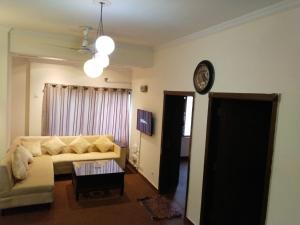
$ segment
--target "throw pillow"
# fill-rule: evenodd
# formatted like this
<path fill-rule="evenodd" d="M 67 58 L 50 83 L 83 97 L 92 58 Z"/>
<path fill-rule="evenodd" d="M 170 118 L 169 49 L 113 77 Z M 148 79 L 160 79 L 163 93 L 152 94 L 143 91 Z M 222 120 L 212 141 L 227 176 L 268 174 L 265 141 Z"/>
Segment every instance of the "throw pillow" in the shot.
<path fill-rule="evenodd" d="M 28 169 L 28 163 L 32 163 L 33 161 L 33 156 L 32 154 L 28 149 L 21 145 L 20 144 L 17 148 L 21 153 L 22 158 L 24 161 L 24 163 L 25 161 Z"/>
<path fill-rule="evenodd" d="M 66 146 L 64 147 L 63 148 L 62 153 L 74 153 L 74 151 L 72 150 L 70 146 Z"/>
<path fill-rule="evenodd" d="M 98 148 L 93 144 L 92 143 L 88 149 L 88 152 L 99 152 Z"/>
<path fill-rule="evenodd" d="M 113 150 L 113 145 L 115 144 L 106 137 L 99 137 L 93 144 L 97 147 L 100 152 L 105 152 Z"/>
<path fill-rule="evenodd" d="M 56 137 L 53 137 L 49 140 L 42 144 L 42 147 L 44 147 L 50 155 L 56 155 L 62 152 L 63 148 L 67 145 L 65 143 L 61 141 L 58 137 L 54 136 Z"/>
<path fill-rule="evenodd" d="M 28 162 L 32 161 L 32 156 L 30 152 L 28 152 L 28 150 L 21 146 L 18 146 L 16 150 L 13 152 L 12 157 L 12 171 L 15 178 L 19 180 L 22 180 L 26 178 L 28 174 L 27 170 L 28 168 Z"/>
<path fill-rule="evenodd" d="M 42 155 L 41 146 L 40 141 L 31 142 L 29 141 L 24 141 L 23 140 L 22 145 L 31 152 L 32 156 L 34 156 L 34 157 Z"/>
<path fill-rule="evenodd" d="M 72 150 L 78 154 L 81 154 L 87 152 L 88 148 L 92 145 L 89 142 L 82 137 L 78 137 L 70 143 L 69 146 Z"/>

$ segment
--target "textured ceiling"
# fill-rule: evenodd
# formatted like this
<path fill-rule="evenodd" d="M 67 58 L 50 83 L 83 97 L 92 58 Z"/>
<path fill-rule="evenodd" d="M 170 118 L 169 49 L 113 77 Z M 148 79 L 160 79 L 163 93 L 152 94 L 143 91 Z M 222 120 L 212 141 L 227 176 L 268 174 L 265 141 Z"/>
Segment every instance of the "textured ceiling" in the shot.
<path fill-rule="evenodd" d="M 154 46 L 160 45 L 192 33 L 200 31 L 209 27 L 240 16 L 270 5 L 280 2 L 280 0 L 174 0 L 111 0 L 112 4 L 104 8 L 104 28 L 105 32 L 117 40 L 132 43 Z M 81 35 L 79 26 L 86 25 L 96 28 L 100 10 L 99 4 L 94 3 L 95 0 L 0 0 L 0 24 L 25 29 L 36 31 L 41 31 L 64 34 Z"/>

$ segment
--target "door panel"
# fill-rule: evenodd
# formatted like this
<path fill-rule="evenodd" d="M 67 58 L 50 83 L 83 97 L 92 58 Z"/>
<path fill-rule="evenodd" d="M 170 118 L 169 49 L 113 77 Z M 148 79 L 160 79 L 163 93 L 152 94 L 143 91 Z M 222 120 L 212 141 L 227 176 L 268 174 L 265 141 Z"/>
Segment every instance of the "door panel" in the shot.
<path fill-rule="evenodd" d="M 163 132 L 160 165 L 159 190 L 160 194 L 166 194 L 172 192 L 176 189 L 178 182 L 179 173 L 180 165 L 180 160 L 181 140 L 183 128 L 184 120 L 185 100 L 184 96 L 166 95 L 165 94 L 164 105 Z"/>
<path fill-rule="evenodd" d="M 204 183 L 202 199 L 201 225 L 256 225 L 261 224 L 265 186 L 265 181 L 267 170 L 267 161 L 272 112 L 272 102 L 263 101 L 220 99 L 214 99 L 211 104 L 210 126 L 209 130 L 210 132 L 206 154 Z"/>

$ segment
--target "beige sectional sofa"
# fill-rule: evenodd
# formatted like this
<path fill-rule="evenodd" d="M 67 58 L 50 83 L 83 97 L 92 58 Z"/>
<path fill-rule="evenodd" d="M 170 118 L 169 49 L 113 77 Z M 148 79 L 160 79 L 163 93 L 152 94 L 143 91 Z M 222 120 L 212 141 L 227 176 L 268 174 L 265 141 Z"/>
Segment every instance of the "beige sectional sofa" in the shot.
<path fill-rule="evenodd" d="M 75 161 L 89 160 L 110 159 L 115 159 L 122 168 L 125 168 L 126 152 L 117 145 L 113 144 L 113 151 L 106 152 L 94 151 L 80 154 L 74 153 L 62 153 L 55 155 L 49 155 L 42 147 L 42 155 L 33 157 L 33 162 L 29 164 L 28 175 L 26 179 L 20 181 L 16 181 L 12 173 L 12 159 L 11 159 L 13 152 L 18 144 L 20 144 L 24 141 L 40 141 L 42 144 L 52 138 L 48 136 L 29 136 L 27 137 L 23 136 L 17 138 L 12 144 L 10 148 L 4 157 L 0 162 L 0 209 L 4 209 L 21 206 L 48 203 L 53 202 L 54 180 L 54 175 L 61 174 L 67 174 L 72 172 L 72 162 Z M 71 143 L 78 136 L 59 136 L 59 139 L 67 145 Z M 91 144 L 101 136 L 81 136 Z M 105 136 L 112 140 L 113 140 L 112 136 Z"/>

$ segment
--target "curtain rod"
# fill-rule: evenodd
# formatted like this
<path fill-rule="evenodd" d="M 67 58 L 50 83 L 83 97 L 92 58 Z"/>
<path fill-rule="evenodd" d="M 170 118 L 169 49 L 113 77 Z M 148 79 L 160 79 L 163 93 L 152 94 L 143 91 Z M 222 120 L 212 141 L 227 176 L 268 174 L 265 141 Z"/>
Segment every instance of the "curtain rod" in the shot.
<path fill-rule="evenodd" d="M 54 87 L 58 85 L 63 87 L 64 88 L 69 87 L 78 88 L 82 88 L 86 89 L 91 88 L 98 90 L 98 89 L 109 90 L 109 89 L 114 90 L 123 90 L 130 91 L 131 93 L 132 89 L 126 88 L 120 88 L 104 87 L 99 87 L 89 86 L 73 85 L 58 84 L 52 83 L 45 83 L 44 86 L 49 85 L 54 86 Z"/>

